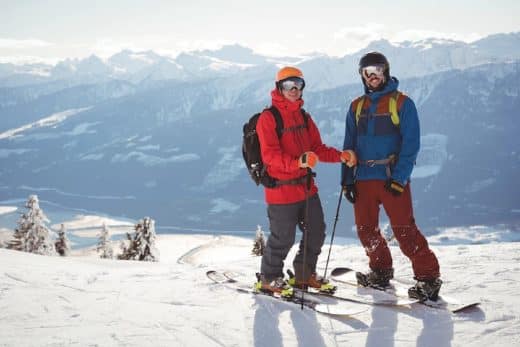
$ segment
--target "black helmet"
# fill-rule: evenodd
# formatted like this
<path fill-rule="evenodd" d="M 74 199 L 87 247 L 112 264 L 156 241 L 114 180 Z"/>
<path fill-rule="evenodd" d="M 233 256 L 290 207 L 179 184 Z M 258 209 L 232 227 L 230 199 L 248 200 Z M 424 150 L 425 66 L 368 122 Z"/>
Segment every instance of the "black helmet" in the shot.
<path fill-rule="evenodd" d="M 389 63 L 386 57 L 381 53 L 374 51 L 365 54 L 361 58 L 359 62 L 359 67 L 358 71 L 361 75 L 361 69 L 368 66 L 381 64 L 385 66 L 384 74 L 385 78 L 385 84 L 390 80 Z M 365 82 L 362 77 L 362 81 L 365 85 Z"/>
<path fill-rule="evenodd" d="M 359 62 L 359 72 L 364 67 L 379 64 L 384 64 L 389 70 L 389 65 L 388 61 L 384 55 L 378 52 L 373 51 L 375 52 L 370 52 L 361 57 L 360 61 Z"/>

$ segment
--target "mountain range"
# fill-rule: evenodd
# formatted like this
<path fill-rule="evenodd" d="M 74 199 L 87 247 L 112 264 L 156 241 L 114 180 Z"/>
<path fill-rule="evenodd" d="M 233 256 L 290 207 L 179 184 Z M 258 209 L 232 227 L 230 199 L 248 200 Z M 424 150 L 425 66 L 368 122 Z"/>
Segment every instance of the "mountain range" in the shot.
<path fill-rule="evenodd" d="M 494 35 L 471 43 L 434 39 L 396 44 L 381 40 L 354 54 L 337 57 L 316 54 L 300 57 L 266 57 L 240 45 L 226 46 L 218 50 L 187 52 L 172 58 L 149 52 L 122 51 L 105 60 L 92 56 L 85 59 L 69 59 L 56 64 L 0 65 L 0 204 L 23 201 L 29 194 L 38 193 L 41 199 L 63 206 L 137 219 L 151 215 L 159 225 L 226 230 L 256 230 L 256 224 L 266 224 L 263 192 L 249 179 L 241 157 L 241 129 L 245 120 L 268 104 L 276 70 L 283 64 L 295 64 L 303 70 L 307 83 L 304 95 L 305 106 L 319 126 L 325 143 L 339 148 L 343 142 L 345 114 L 350 101 L 363 92 L 357 71 L 357 63 L 361 55 L 370 50 L 382 51 L 390 61 L 392 74 L 400 78 L 400 89 L 415 100 L 421 121 L 422 145 L 412 181 L 416 218 L 428 233 L 445 226 L 503 224 L 517 231 L 520 219 L 520 187 L 515 182 L 520 172 L 519 125 L 515 120 L 519 107 L 520 33 Z M 339 166 L 319 164 L 317 178 L 328 219 L 332 219 L 339 192 Z M 346 216 L 340 219 L 340 228 L 350 235 L 353 222 L 351 207 L 342 210 Z"/>
<path fill-rule="evenodd" d="M 172 80 L 191 81 L 201 79 L 208 79 L 235 75 L 242 76 L 246 70 L 250 78 L 252 75 L 270 80 L 272 75 L 264 75 L 267 69 L 274 69 L 281 64 L 298 64 L 305 72 L 306 78 L 314 89 L 328 89 L 358 80 L 356 65 L 364 51 L 383 51 L 402 78 L 427 75 L 432 73 L 454 69 L 461 69 L 486 63 L 508 62 L 520 59 L 520 32 L 508 34 L 495 34 L 470 43 L 444 39 L 426 39 L 419 41 L 406 41 L 398 43 L 392 43 L 384 39 L 370 43 L 366 48 L 358 52 L 340 57 L 332 57 L 317 53 L 292 57 L 270 57 L 256 53 L 249 48 L 238 45 L 228 45 L 216 50 L 205 50 L 179 53 L 175 58 L 160 55 L 152 51 L 135 52 L 128 50 L 124 50 L 104 60 L 94 55 L 81 59 L 67 59 L 54 65 L 41 63 L 21 65 L 6 63 L 0 64 L 0 86 L 9 87 L 66 80 L 70 83 L 97 83 L 115 79 L 138 83 L 148 80 Z"/>

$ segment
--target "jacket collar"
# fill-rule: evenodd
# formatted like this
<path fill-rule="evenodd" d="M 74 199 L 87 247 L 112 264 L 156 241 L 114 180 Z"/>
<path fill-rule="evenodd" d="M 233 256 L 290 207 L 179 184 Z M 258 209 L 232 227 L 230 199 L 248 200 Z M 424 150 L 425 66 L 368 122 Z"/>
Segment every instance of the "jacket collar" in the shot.
<path fill-rule="evenodd" d="M 383 95 L 396 91 L 398 88 L 399 82 L 397 78 L 395 77 L 391 77 L 390 79 L 383 89 L 379 91 L 372 92 L 368 92 L 365 90 L 366 91 L 366 95 L 372 100 L 374 100 L 378 99 Z"/>
<path fill-rule="evenodd" d="M 285 111 L 291 111 L 293 112 L 298 110 L 302 107 L 304 103 L 303 99 L 300 99 L 294 102 L 292 102 L 287 99 L 281 94 L 277 88 L 276 88 L 271 91 L 272 103 L 273 106 L 277 107 L 280 112 Z"/>

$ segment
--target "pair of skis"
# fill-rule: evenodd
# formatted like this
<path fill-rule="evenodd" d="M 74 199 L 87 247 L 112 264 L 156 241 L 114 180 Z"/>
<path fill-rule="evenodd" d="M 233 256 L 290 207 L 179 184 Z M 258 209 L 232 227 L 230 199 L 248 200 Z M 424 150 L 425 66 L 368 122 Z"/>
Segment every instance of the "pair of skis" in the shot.
<path fill-rule="evenodd" d="M 429 300 L 421 301 L 408 298 L 408 287 L 403 283 L 396 280 L 390 280 L 390 286 L 386 288 L 381 288 L 363 287 L 358 285 L 356 277 L 356 271 L 350 268 L 344 267 L 339 267 L 332 270 L 331 277 L 335 282 L 352 286 L 359 288 L 357 291 L 358 295 L 363 292 L 366 295 L 376 297 L 382 293 L 392 296 L 397 300 L 410 300 L 410 303 L 417 303 L 434 308 L 448 310 L 454 313 L 458 313 L 466 311 L 479 305 L 480 301 L 463 301 L 445 296 L 439 296 L 438 300 L 434 301 Z"/>
<path fill-rule="evenodd" d="M 235 279 L 234 275 L 228 272 L 220 272 L 213 270 L 211 270 L 206 272 L 207 277 L 214 282 L 225 286 L 238 292 L 257 295 L 274 300 L 283 302 L 292 305 L 296 305 L 308 308 L 318 313 L 333 316 L 352 316 L 366 311 L 369 309 L 360 305 L 357 307 L 339 307 L 336 305 L 329 305 L 322 302 L 316 297 L 309 295 L 299 295 L 302 293 L 299 293 L 290 297 L 283 297 L 276 295 L 272 295 L 259 291 L 253 290 L 251 285 L 246 284 Z"/>
<path fill-rule="evenodd" d="M 320 296 L 330 297 L 338 300 L 367 305 L 392 306 L 409 306 L 413 304 L 421 304 L 438 309 L 450 310 L 453 313 L 463 312 L 479 305 L 481 302 L 475 301 L 461 302 L 455 299 L 442 296 L 436 301 L 420 301 L 416 299 L 409 298 L 407 292 L 407 287 L 402 283 L 392 280 L 390 288 L 380 289 L 359 286 L 355 277 L 355 271 L 349 268 L 343 267 L 333 269 L 331 273 L 331 278 L 337 283 L 346 284 L 357 288 L 357 290 L 349 290 L 343 285 L 335 294 L 320 292 L 311 288 L 303 293 L 301 289 L 294 288 L 296 295 L 290 298 L 285 298 L 274 296 L 253 290 L 250 285 L 239 282 L 231 272 L 218 272 L 213 270 L 207 271 L 207 276 L 213 281 L 227 286 L 240 292 L 268 296 L 274 299 L 307 307 L 317 312 L 332 315 L 353 315 L 367 311 L 355 306 L 351 308 L 340 307 L 342 309 L 329 305 L 323 304 L 319 299 Z"/>

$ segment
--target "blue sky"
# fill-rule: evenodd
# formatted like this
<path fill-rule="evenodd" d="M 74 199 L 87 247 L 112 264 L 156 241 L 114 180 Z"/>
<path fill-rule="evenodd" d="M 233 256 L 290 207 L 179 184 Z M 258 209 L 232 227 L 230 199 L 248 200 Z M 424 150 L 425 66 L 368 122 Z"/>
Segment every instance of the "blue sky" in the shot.
<path fill-rule="evenodd" d="M 394 0 L 351 1 L 347 0 L 300 1 L 196 0 L 112 0 L 70 1 L 54 0 L 40 1 L 24 0 L 10 1 L 0 0 L 2 10 L 0 14 L 0 61 L 35 60 L 42 59 L 53 61 L 67 57 L 83 57 L 92 54 L 107 57 L 125 48 L 139 51 L 151 49 L 159 53 L 175 56 L 181 51 L 219 47 L 225 44 L 238 43 L 249 47 L 260 53 L 275 55 L 296 55 L 316 51 L 336 56 L 341 56 L 361 49 L 371 41 L 382 38 L 397 42 L 432 37 L 449 38 L 470 42 L 490 34 L 520 31 L 520 0 L 428 1 Z"/>

